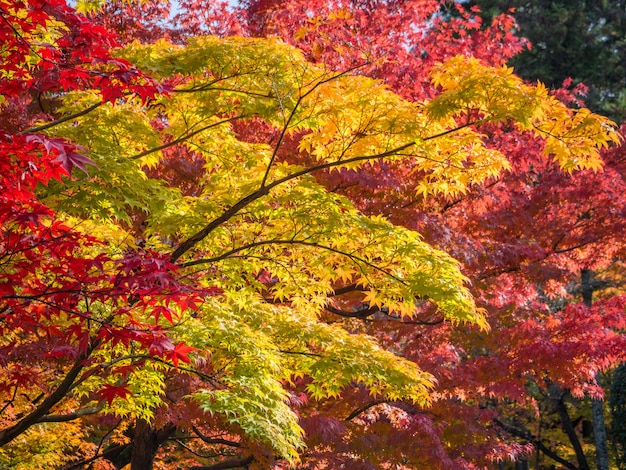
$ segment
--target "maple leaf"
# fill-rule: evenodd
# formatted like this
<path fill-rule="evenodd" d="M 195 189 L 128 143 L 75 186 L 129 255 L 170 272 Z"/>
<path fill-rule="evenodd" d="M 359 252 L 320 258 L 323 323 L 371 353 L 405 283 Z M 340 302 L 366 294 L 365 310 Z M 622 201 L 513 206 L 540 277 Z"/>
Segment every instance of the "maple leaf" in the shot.
<path fill-rule="evenodd" d="M 105 384 L 101 389 L 96 392 L 96 397 L 98 397 L 99 404 L 106 401 L 109 406 L 111 405 L 113 401 L 117 398 L 126 399 L 131 393 L 127 386 L 128 385 L 117 385 Z"/>
<path fill-rule="evenodd" d="M 30 143 L 38 143 L 43 145 L 47 152 L 56 157 L 56 161 L 60 162 L 63 167 L 69 175 L 74 167 L 81 169 L 84 173 L 88 175 L 86 165 L 96 166 L 94 162 L 84 154 L 85 148 L 68 142 L 60 138 L 52 138 L 39 134 L 30 134 L 26 136 L 26 141 Z"/>
<path fill-rule="evenodd" d="M 154 317 L 156 323 L 158 324 L 159 319 L 161 315 L 170 323 L 174 323 L 173 317 L 177 314 L 173 310 L 165 306 L 156 306 L 152 308 L 152 314 Z"/>
<path fill-rule="evenodd" d="M 154 356 L 158 356 L 162 357 L 166 356 L 168 352 L 173 351 L 175 347 L 170 338 L 166 336 L 162 335 L 157 335 L 153 337 L 148 349 L 149 353 Z"/>
<path fill-rule="evenodd" d="M 73 168 L 76 167 L 88 175 L 88 172 L 86 168 L 86 165 L 96 166 L 96 164 L 88 157 L 81 153 L 71 150 L 64 149 L 58 153 L 56 160 L 60 162 L 66 170 L 68 174 L 71 174 Z"/>
<path fill-rule="evenodd" d="M 174 346 L 174 348 L 170 351 L 168 355 L 175 367 L 178 367 L 179 361 L 186 363 L 190 363 L 189 353 L 196 351 L 197 349 L 193 347 L 187 346 L 184 342 L 180 342 Z"/>

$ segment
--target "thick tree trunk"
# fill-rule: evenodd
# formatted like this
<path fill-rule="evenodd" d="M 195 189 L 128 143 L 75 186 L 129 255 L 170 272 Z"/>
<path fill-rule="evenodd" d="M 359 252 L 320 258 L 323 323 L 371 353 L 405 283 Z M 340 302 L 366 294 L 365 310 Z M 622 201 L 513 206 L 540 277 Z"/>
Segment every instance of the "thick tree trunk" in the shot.
<path fill-rule="evenodd" d="M 604 403 L 600 400 L 592 400 L 592 410 L 594 442 L 596 450 L 596 458 L 597 470 L 608 470 L 609 466 L 607 436 L 604 414 Z M 583 269 L 581 272 L 581 282 L 583 301 L 587 307 L 591 307 L 593 295 L 592 274 L 592 270 Z M 600 385 L 600 375 L 596 374 L 596 380 Z"/>
<path fill-rule="evenodd" d="M 171 435 L 175 428 L 171 427 L 159 430 L 154 429 L 148 422 L 142 419 L 137 419 L 132 442 L 131 465 L 131 470 L 152 470 L 155 456 L 161 444 Z"/>

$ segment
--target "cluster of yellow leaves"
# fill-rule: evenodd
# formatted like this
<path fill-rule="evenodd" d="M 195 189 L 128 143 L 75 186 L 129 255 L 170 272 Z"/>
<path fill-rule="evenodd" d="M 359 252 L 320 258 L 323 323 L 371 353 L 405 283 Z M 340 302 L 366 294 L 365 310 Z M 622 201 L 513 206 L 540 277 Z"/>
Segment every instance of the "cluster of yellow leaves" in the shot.
<path fill-rule="evenodd" d="M 494 68 L 482 65 L 478 59 L 458 56 L 432 69 L 432 82 L 443 90 L 427 107 L 433 117 L 449 120 L 448 125 L 453 126 L 460 113 L 470 110 L 478 112 L 481 121 L 494 122 L 512 120 L 520 130 L 532 132 L 545 141 L 544 155 L 553 158 L 564 171 L 584 169 L 600 170 L 602 166 L 599 150 L 613 143 L 620 143 L 620 137 L 613 122 L 584 108 L 572 110 L 552 96 L 543 84 L 533 86 L 526 84 L 513 73 L 513 69 L 505 66 Z"/>
<path fill-rule="evenodd" d="M 53 423 L 39 424 L 32 427 L 9 445 L 0 448 L 0 467 L 16 470 L 29 470 L 33 469 L 50 470 L 59 468 L 65 464 L 70 464 L 77 454 L 87 456 L 96 450 L 96 444 L 85 444 L 89 439 L 89 432 L 78 422 L 69 422 L 65 423 Z"/>
<path fill-rule="evenodd" d="M 309 391 L 314 398 L 338 396 L 344 388 L 356 383 L 368 387 L 372 395 L 427 405 L 434 379 L 411 363 L 378 346 L 374 339 L 345 331 L 340 323 L 326 324 L 319 317 L 339 287 L 353 286 L 365 302 L 398 316 L 413 316 L 418 304 L 429 301 L 451 322 L 470 322 L 487 328 L 482 312 L 475 306 L 455 259 L 425 243 L 417 233 L 395 226 L 381 217 L 367 217 L 356 210 L 350 202 L 318 185 L 310 174 L 325 169 L 355 168 L 382 160 L 409 160 L 421 192 L 459 193 L 509 167 L 505 155 L 486 146 L 477 126 L 482 122 L 510 121 L 546 140 L 546 149 L 565 169 L 598 167 L 597 148 L 617 139 L 609 122 L 583 109 L 573 114 L 539 87 L 525 85 L 507 69 L 489 69 L 473 59 L 456 58 L 436 68 L 432 80 L 443 92 L 429 103 L 410 103 L 372 79 L 328 71 L 306 62 L 299 51 L 276 40 L 204 37 L 191 39 L 184 48 L 161 41 L 152 45 L 132 45 L 120 53 L 153 76 L 176 83 L 175 91 L 146 105 L 132 99 L 99 106 L 89 113 L 55 127 L 53 131 L 85 146 L 98 166 L 89 177 L 50 186 L 44 195 L 69 215 L 90 220 L 90 226 L 119 238 L 125 231 L 114 228 L 143 212 L 147 218 L 143 238 L 148 249 L 172 251 L 193 282 L 222 289 L 224 294 L 207 300 L 196 313 L 185 312 L 171 331 L 175 339 L 195 347 L 220 372 L 194 395 L 205 411 L 218 414 L 253 439 L 272 445 L 278 454 L 296 460 L 302 437 L 295 414 L 288 408 L 283 384 L 303 376 L 310 378 Z M 204 161 L 191 195 L 184 196 L 146 167 L 157 169 L 164 149 L 184 146 Z M 148 417 L 153 408 L 166 405 L 162 400 L 163 374 L 148 368 L 132 374 L 129 400 L 108 410 L 120 415 Z M 312 156 L 315 163 L 305 166 L 282 163 L 278 157 L 287 134 L 301 134 L 299 150 Z M 67 94 L 63 111 L 76 113 L 100 99 L 95 92 Z M 266 138 L 241 138 L 233 122 L 245 127 L 262 121 L 271 131 Z M 124 351 L 103 351 L 102 362 L 123 356 Z M 82 395 L 105 384 L 86 381 Z"/>
<path fill-rule="evenodd" d="M 227 299 L 215 299 L 203 307 L 207 314 L 198 329 L 203 346 L 213 351 L 211 359 L 222 375 L 221 380 L 225 388 L 201 391 L 195 396 L 207 412 L 224 414 L 226 420 L 241 427 L 249 437 L 269 443 L 285 456 L 296 457 L 295 451 L 301 446 L 301 433 L 297 424 L 297 417 L 284 401 L 287 397 L 282 385 L 299 377 L 309 377 L 313 380 L 307 387 L 313 399 L 338 396 L 344 388 L 356 383 L 367 386 L 373 395 L 396 399 L 407 399 L 421 405 L 427 405 L 433 381 L 431 376 L 419 370 L 414 364 L 380 348 L 373 338 L 350 334 L 342 329 L 318 321 L 302 310 L 264 302 L 250 290 L 248 300 L 242 295 L 229 295 Z"/>

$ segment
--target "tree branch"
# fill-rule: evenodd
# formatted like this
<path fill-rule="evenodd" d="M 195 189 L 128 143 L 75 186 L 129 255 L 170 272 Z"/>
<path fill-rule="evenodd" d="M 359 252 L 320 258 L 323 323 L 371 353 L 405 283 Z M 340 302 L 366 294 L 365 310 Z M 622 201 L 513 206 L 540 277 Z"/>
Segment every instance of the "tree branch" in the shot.
<path fill-rule="evenodd" d="M 579 470 L 589 470 L 589 465 L 574 427 L 565 404 L 564 399 L 566 392 L 561 389 L 555 384 L 552 382 L 548 382 L 548 388 L 549 398 L 554 401 L 564 431 L 568 437 L 574 449 L 579 467 Z"/>
<path fill-rule="evenodd" d="M 320 86 L 365 66 L 369 64 L 368 62 L 354 66 L 326 79 L 321 80 L 313 85 L 309 90 L 299 96 L 293 108 L 282 129 L 277 142 L 275 146 L 261 183 L 261 187 L 265 186 L 272 166 L 277 157 L 278 151 L 284 139 L 290 124 L 302 101 L 305 98 L 316 90 Z M 277 95 L 277 100 L 279 99 Z"/>
<path fill-rule="evenodd" d="M 250 204 L 260 198 L 268 194 L 275 187 L 296 178 L 319 171 L 358 162 L 372 161 L 399 154 L 401 152 L 417 145 L 417 142 L 413 141 L 377 154 L 360 156 L 338 161 L 329 162 L 301 170 L 285 176 L 268 184 L 263 185 L 255 191 L 242 198 L 218 217 L 209 222 L 205 227 L 190 237 L 179 244 L 172 254 L 170 260 L 174 263 L 184 254 L 209 235 L 214 230 Z M 439 138 L 452 133 L 457 132 L 469 126 L 478 124 L 483 121 L 479 120 L 474 122 L 469 122 L 460 126 L 424 138 L 419 141 L 424 142 Z"/>
<path fill-rule="evenodd" d="M 203 264 L 210 264 L 224 259 L 231 255 L 235 254 L 241 251 L 264 245 L 278 245 L 282 244 L 289 245 L 300 245 L 317 248 L 339 254 L 348 258 L 357 264 L 361 263 L 407 286 L 405 281 L 382 268 L 358 256 L 332 247 L 315 242 L 309 242 L 301 240 L 284 239 L 286 240 L 275 239 L 273 240 L 264 240 L 252 243 L 239 247 L 234 248 L 223 254 L 213 258 L 205 258 L 199 259 L 182 264 L 182 266 L 187 267 Z"/>
<path fill-rule="evenodd" d="M 46 415 L 37 421 L 39 423 L 50 422 L 54 422 L 54 423 L 71 421 L 80 418 L 80 417 L 95 414 L 102 410 L 104 407 L 104 401 L 100 406 L 80 409 L 74 412 L 65 414 L 50 415 Z"/>
<path fill-rule="evenodd" d="M 326 305 L 324 308 L 328 311 L 332 313 L 343 317 L 354 318 L 366 318 L 374 314 L 383 311 L 375 305 L 371 307 L 362 309 L 357 309 L 353 311 L 347 311 L 336 308 L 330 305 Z"/>
<path fill-rule="evenodd" d="M 245 468 L 254 461 L 254 456 L 247 456 L 249 457 L 238 458 L 226 460 L 212 465 L 194 466 L 189 468 L 189 470 L 224 470 L 236 468 Z"/>
<path fill-rule="evenodd" d="M 495 424 L 513 436 L 519 437 L 537 446 L 541 452 L 570 470 L 578 470 L 577 467 L 561 457 L 543 444 L 541 440 L 534 436 L 526 430 L 521 430 L 515 427 L 502 422 L 496 418 L 494 421 Z"/>
<path fill-rule="evenodd" d="M 333 293 L 329 296 L 339 296 L 347 293 L 356 292 L 362 292 L 366 289 L 362 286 L 354 284 L 353 284 L 342 287 L 334 289 Z"/>
<path fill-rule="evenodd" d="M 248 117 L 248 115 L 242 114 L 230 118 L 215 122 L 176 139 L 170 142 L 164 144 L 160 146 L 149 149 L 130 157 L 131 160 L 135 160 L 145 156 L 165 149 L 178 144 L 187 140 L 202 132 L 219 125 Z"/>
<path fill-rule="evenodd" d="M 77 118 L 85 115 L 93 111 L 104 104 L 103 102 L 98 102 L 82 110 L 72 114 L 62 117 L 50 122 L 35 127 L 29 128 L 19 133 L 21 134 L 32 133 L 37 133 L 46 130 L 55 126 L 63 123 Z"/>
<path fill-rule="evenodd" d="M 15 425 L 0 431 L 0 447 L 10 442 L 20 435 L 33 425 L 41 421 L 44 416 L 58 403 L 64 398 L 71 389 L 78 376 L 86 364 L 86 360 L 94 349 L 93 345 L 87 352 L 79 356 L 63 380 L 53 392 L 33 411 L 20 420 Z"/>
<path fill-rule="evenodd" d="M 241 443 L 221 438 L 212 438 L 205 435 L 195 426 L 191 426 L 193 431 L 204 443 L 211 444 L 215 444 L 224 445 L 232 447 L 241 447 Z"/>
<path fill-rule="evenodd" d="M 114 458 L 132 445 L 130 444 L 123 444 L 119 445 L 115 445 L 106 449 L 106 450 L 93 456 L 87 459 L 72 463 L 62 467 L 62 470 L 84 469 L 86 465 L 95 461 L 101 458 L 107 458 L 105 459 Z"/>
<path fill-rule="evenodd" d="M 388 400 L 380 399 L 382 400 L 376 400 L 366 405 L 351 412 L 344 420 L 346 421 L 350 421 L 371 408 L 380 404 L 387 403 L 390 401 Z"/>

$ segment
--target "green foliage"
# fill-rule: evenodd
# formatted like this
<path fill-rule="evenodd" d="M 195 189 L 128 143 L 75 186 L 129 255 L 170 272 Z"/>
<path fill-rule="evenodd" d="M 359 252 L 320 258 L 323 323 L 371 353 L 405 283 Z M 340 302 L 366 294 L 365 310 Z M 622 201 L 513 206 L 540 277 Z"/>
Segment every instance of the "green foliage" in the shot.
<path fill-rule="evenodd" d="M 71 457 L 81 446 L 85 452 L 84 441 L 88 437 L 78 423 L 47 423 L 34 426 L 13 443 L 0 449 L 0 467 L 15 470 L 28 470 L 36 468 L 43 470 L 53 470 L 71 461 Z"/>
<path fill-rule="evenodd" d="M 205 411 L 216 414 L 255 441 L 271 446 L 276 453 L 295 462 L 303 437 L 296 416 L 287 404 L 284 385 L 303 376 L 313 398 L 337 397 L 348 387 L 365 387 L 373 397 L 428 406 L 434 379 L 412 363 L 379 346 L 374 338 L 347 331 L 341 324 L 322 321 L 324 307 L 335 304 L 338 290 L 346 289 L 358 300 L 398 318 L 415 316 L 418 309 L 429 306 L 455 324 L 466 322 L 488 328 L 482 310 L 475 305 L 456 260 L 424 242 L 418 233 L 361 213 L 346 199 L 328 191 L 311 176 L 321 170 L 355 169 L 380 160 L 407 162 L 423 193 L 457 194 L 509 167 L 505 156 L 487 147 L 477 127 L 482 122 L 514 121 L 547 142 L 547 151 L 564 169 L 598 168 L 597 148 L 617 139 L 609 121 L 583 110 L 574 116 L 540 87 L 526 86 L 507 69 L 491 69 L 474 60 L 456 58 L 437 68 L 432 80 L 443 90 L 434 101 L 416 104 L 402 99 L 375 80 L 326 70 L 306 62 L 300 52 L 276 40 L 193 38 L 184 48 L 161 41 L 152 45 L 131 45 L 119 54 L 174 87 L 172 92 L 146 104 L 128 96 L 79 116 L 81 111 L 101 99 L 95 91 L 66 94 L 61 112 L 77 115 L 49 130 L 84 146 L 97 166 L 89 175 L 41 189 L 41 195 L 84 229 L 112 237 L 107 248 L 114 257 L 134 248 L 134 241 L 125 241 L 125 229 L 132 226 L 145 249 L 168 253 L 182 267 L 181 281 L 215 290 L 202 304 L 153 321 L 167 330 L 173 342 L 195 348 L 197 361 L 184 369 L 176 363 L 145 366 L 127 374 L 88 378 L 74 392 L 87 401 L 95 389 L 111 392 L 100 399 L 113 414 L 149 419 L 156 408 L 169 406 L 163 398 L 167 370 L 195 374 L 201 382 L 191 394 Z M 191 190 L 183 197 L 175 179 L 164 173 L 163 162 L 173 154 L 181 163 L 192 155 L 200 161 Z M 150 360 L 135 356 L 131 340 L 100 351 L 97 359 L 104 364 Z M 287 163 L 285 139 L 296 134 L 302 137 L 299 150 L 308 153 L 314 161 L 297 165 Z M 148 321 L 163 304 L 132 311 L 140 320 Z M 262 125 L 269 135 L 246 136 L 243 130 Z"/>

